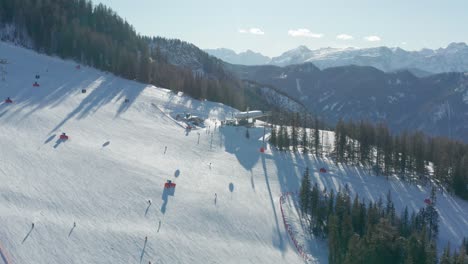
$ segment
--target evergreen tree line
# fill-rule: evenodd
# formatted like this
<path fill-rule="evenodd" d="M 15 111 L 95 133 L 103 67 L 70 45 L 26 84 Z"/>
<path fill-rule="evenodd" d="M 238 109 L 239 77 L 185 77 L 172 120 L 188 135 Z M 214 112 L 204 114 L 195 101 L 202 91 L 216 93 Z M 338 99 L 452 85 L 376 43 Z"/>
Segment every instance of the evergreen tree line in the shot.
<path fill-rule="evenodd" d="M 439 217 L 435 207 L 437 202 L 436 191 L 432 189 L 431 198 L 432 202 L 418 212 L 409 212 L 408 207 L 398 216 L 390 192 L 387 195 L 385 203 L 381 198 L 376 202 L 365 202 L 356 194 L 352 200 L 348 186 L 334 194 L 334 191 L 320 190 L 316 182 L 312 187 L 308 169 L 306 169 L 302 181 L 299 195 L 301 212 L 310 233 L 317 237 L 328 239 L 329 257 L 329 263 L 389 263 L 420 264 L 438 263 L 436 245 Z M 468 259 L 465 240 L 459 252 L 451 252 L 449 247 L 441 258 L 442 263 L 465 264 Z M 449 258 L 449 262 L 442 261 Z"/>
<path fill-rule="evenodd" d="M 0 25 L 13 24 L 16 28 L 14 39 L 24 32 L 31 38 L 35 50 L 50 55 L 57 55 L 63 58 L 72 59 L 84 64 L 103 70 L 108 71 L 125 78 L 168 88 L 175 91 L 182 91 L 195 98 L 221 102 L 243 110 L 246 106 L 244 90 L 240 82 L 224 73 L 222 66 L 207 55 L 202 62 L 210 75 L 196 74 L 191 70 L 170 64 L 162 54 L 158 45 L 150 45 L 155 43 L 168 40 L 160 38 L 151 38 L 137 34 L 132 26 L 109 8 L 102 4 L 94 6 L 90 0 L 1 0 L 0 5 Z"/>
<path fill-rule="evenodd" d="M 444 250 L 444 251 L 440 259 L 440 264 L 468 264 L 468 258 L 467 254 L 468 250 L 468 239 L 464 237 L 462 244 L 462 245 L 459 251 L 456 250 L 452 251 L 451 249 L 450 242 L 447 246 Z"/>
<path fill-rule="evenodd" d="M 340 120 L 335 128 L 334 156 L 338 162 L 368 166 L 374 170 L 377 174 L 390 175 L 394 174 L 405 180 L 415 179 L 427 183 L 434 181 L 460 197 L 468 200 L 468 145 L 461 142 L 439 137 L 430 137 L 421 132 L 403 132 L 397 135 L 392 135 L 385 124 L 374 125 L 363 121 L 356 123 L 351 121 L 347 122 Z"/>
<path fill-rule="evenodd" d="M 464 199 L 468 199 L 468 144 L 442 137 L 431 137 L 419 131 L 415 132 L 403 132 L 394 136 L 385 124 L 381 123 L 376 125 L 365 121 L 356 122 L 340 120 L 335 127 L 334 148 L 332 153 L 337 162 L 362 166 L 370 168 L 378 175 L 398 175 L 402 180 L 411 181 L 419 181 L 425 184 L 432 182 L 437 185 L 446 187 L 448 191 Z M 269 122 L 279 125 L 272 125 L 270 143 L 281 151 L 300 151 L 317 155 L 322 155 L 324 151 L 324 138 L 320 130 L 325 128 L 324 124 L 319 118 L 307 114 L 276 112 L 271 115 L 275 118 Z"/>
<path fill-rule="evenodd" d="M 293 113 L 276 112 L 271 115 L 275 118 L 271 121 L 280 125 L 272 125 L 271 130 L 271 135 L 269 141 L 272 145 L 276 147 L 281 151 L 300 151 L 303 153 L 313 153 L 316 155 L 322 155 L 324 151 L 323 134 L 319 131 L 324 129 L 325 125 L 318 117 L 307 114 Z"/>

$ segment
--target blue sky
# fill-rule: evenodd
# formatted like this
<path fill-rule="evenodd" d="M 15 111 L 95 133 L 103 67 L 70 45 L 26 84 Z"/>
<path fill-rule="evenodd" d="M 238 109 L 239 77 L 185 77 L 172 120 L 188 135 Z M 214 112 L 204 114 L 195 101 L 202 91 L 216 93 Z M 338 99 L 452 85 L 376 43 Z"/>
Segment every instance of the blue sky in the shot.
<path fill-rule="evenodd" d="M 146 35 L 181 39 L 192 43 L 201 48 L 210 48 L 227 47 L 239 52 L 249 49 L 271 56 L 276 56 L 285 51 L 304 44 L 312 49 L 323 47 L 349 47 L 398 46 L 410 50 L 445 47 L 452 42 L 468 42 L 468 0 L 328 0 L 324 1 L 312 0 L 238 0 L 231 1 L 221 0 L 164 0 L 92 0 L 96 3 L 100 2 L 110 7 L 134 26 L 137 32 Z"/>

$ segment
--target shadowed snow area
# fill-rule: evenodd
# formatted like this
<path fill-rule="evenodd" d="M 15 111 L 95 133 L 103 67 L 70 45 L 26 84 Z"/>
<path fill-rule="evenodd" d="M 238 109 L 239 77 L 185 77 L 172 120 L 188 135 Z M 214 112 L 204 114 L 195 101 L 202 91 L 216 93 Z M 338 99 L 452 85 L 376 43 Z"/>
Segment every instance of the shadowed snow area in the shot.
<path fill-rule="evenodd" d="M 53 58 L 0 42 L 0 58 L 7 60 L 5 81 L 0 81 L 0 100 L 11 97 L 13 104 L 0 103 L 0 252 L 0 262 L 23 263 L 114 263 L 291 263 L 305 263 L 295 250 L 282 223 L 278 197 L 285 191 L 297 191 L 303 171 L 307 165 L 314 171 L 323 166 L 330 168 L 327 175 L 314 174 L 313 180 L 328 188 L 337 189 L 347 183 L 364 198 L 376 199 L 390 188 L 398 211 L 404 203 L 415 209 L 423 206 L 423 199 L 429 195 L 426 189 L 406 185 L 396 180 L 387 181 L 351 167 L 338 167 L 327 161 L 300 154 L 271 152 L 268 148 L 264 154 L 259 153 L 263 128 L 250 128 L 250 139 L 245 138 L 245 127 L 219 127 L 219 121 L 238 111 L 218 103 L 202 102 L 158 88 L 127 80 L 87 67 L 76 68 L 77 63 Z M 439 248 L 448 240 L 457 245 L 463 236 L 468 236 L 468 203 L 442 194 L 437 200 L 441 218 Z M 174 119 L 175 115 L 188 112 L 207 120 L 206 127 L 187 131 Z M 165 180 L 172 180 L 176 185 L 175 190 L 164 189 Z M 70 137 L 67 141 L 59 139 L 63 131 Z M 37 80 L 39 87 L 31 86 Z"/>

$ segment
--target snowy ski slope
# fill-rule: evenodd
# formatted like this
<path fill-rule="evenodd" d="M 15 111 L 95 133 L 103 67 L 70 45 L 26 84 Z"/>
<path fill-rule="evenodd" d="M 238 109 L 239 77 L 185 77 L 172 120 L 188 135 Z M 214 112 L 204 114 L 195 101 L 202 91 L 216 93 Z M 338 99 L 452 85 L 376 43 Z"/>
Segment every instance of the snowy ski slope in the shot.
<path fill-rule="evenodd" d="M 10 96 L 14 104 L 0 103 L 0 262 L 13 263 L 156 263 L 303 263 L 290 241 L 281 219 L 278 200 L 282 192 L 298 190 L 302 172 L 307 165 L 314 171 L 323 166 L 330 167 L 330 174 L 324 176 L 314 172 L 314 178 L 323 186 L 337 189 L 345 183 L 365 197 L 375 199 L 391 188 L 398 207 L 405 203 L 414 208 L 421 207 L 428 191 L 393 180 L 389 183 L 357 169 L 336 166 L 327 161 L 295 153 L 259 152 L 263 128 L 250 129 L 250 139 L 245 138 L 245 128 L 220 127 L 212 120 L 222 120 L 238 111 L 218 103 L 202 102 L 162 89 L 123 79 L 86 67 L 76 68 L 76 63 L 49 57 L 21 48 L 0 42 L 0 58 L 8 60 L 6 80 L 0 82 L 0 100 Z M 463 236 L 468 236 L 468 203 L 443 194 L 438 201 L 441 214 L 441 244 L 449 240 L 457 244 Z M 175 113 L 189 112 L 207 119 L 206 127 L 187 132 L 173 118 Z M 177 184 L 173 194 L 164 190 L 163 185 L 168 178 Z M 64 131 L 72 138 L 64 143 L 57 139 Z M 40 74 L 39 87 L 33 87 L 35 76 Z M 323 257 L 316 260 L 323 264 Z"/>

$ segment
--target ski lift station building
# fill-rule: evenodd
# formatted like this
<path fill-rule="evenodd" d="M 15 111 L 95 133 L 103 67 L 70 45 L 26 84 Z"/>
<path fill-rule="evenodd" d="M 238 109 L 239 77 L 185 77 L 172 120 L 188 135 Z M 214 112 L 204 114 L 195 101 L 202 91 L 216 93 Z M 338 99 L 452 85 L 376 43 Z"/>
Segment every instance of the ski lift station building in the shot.
<path fill-rule="evenodd" d="M 271 115 L 270 112 L 265 112 L 258 110 L 251 110 L 253 111 L 240 112 L 236 113 L 233 115 L 234 119 L 229 121 L 234 121 L 239 125 L 250 125 L 254 123 L 256 118 L 257 119 L 263 117 L 265 117 Z"/>

